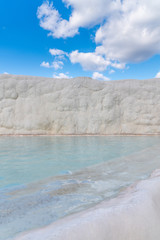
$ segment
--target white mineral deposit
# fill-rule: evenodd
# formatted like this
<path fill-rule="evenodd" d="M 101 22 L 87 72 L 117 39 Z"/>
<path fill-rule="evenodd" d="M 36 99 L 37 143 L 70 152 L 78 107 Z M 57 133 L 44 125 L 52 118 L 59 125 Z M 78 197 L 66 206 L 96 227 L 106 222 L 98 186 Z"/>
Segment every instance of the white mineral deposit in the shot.
<path fill-rule="evenodd" d="M 160 79 L 138 80 L 104 81 L 94 80 L 90 78 L 80 77 L 69 79 L 58 79 L 38 77 L 20 76 L 5 74 L 0 75 L 0 134 L 50 134 L 54 135 L 81 134 L 87 135 L 88 134 L 112 135 L 117 134 L 160 134 Z"/>

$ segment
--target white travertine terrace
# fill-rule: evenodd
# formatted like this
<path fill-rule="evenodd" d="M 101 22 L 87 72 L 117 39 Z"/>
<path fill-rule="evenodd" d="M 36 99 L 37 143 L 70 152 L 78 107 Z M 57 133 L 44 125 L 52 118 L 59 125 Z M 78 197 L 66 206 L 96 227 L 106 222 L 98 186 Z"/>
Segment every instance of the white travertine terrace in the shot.
<path fill-rule="evenodd" d="M 56 79 L 39 77 L 21 76 L 2 74 L 0 77 L 0 134 L 77 134 L 160 134 L 160 79 L 140 80 L 132 80 L 110 81 L 104 82 L 82 77 L 70 79 Z"/>
<path fill-rule="evenodd" d="M 94 207 L 82 212 L 71 215 L 47 226 L 43 228 L 31 231 L 27 233 L 22 233 L 13 240 L 85 240 L 154 240 L 159 240 L 160 236 L 160 188 L 160 170 L 157 169 L 148 180 L 141 181 L 134 185 L 133 185 L 118 197 L 109 201 L 104 201 Z"/>

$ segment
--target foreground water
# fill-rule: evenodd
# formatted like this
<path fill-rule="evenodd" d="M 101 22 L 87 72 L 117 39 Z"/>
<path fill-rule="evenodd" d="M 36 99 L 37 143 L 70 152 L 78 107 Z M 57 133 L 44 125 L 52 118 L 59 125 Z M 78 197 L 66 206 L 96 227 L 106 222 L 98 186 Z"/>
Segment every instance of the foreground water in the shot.
<path fill-rule="evenodd" d="M 124 188 L 137 180 L 147 178 L 153 170 L 160 167 L 160 137 L 106 137 L 101 137 L 1 137 L 0 140 L 0 239 L 9 239 L 21 232 L 46 225 L 66 215 L 89 207 L 105 199 L 113 198 Z"/>

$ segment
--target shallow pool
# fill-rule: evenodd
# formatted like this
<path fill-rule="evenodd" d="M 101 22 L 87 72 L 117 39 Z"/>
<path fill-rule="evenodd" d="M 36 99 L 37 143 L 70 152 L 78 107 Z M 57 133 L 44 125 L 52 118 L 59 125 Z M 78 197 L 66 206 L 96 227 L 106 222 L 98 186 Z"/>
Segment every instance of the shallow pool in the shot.
<path fill-rule="evenodd" d="M 0 239 L 5 240 L 11 238 L 21 232 L 46 225 L 66 215 L 89 207 L 105 199 L 113 198 L 124 188 L 137 180 L 147 178 L 153 170 L 160 167 L 160 136 L 115 137 L 95 136 L 83 137 L 79 136 L 75 137 L 56 137 L 48 136 L 28 137 L 0 137 Z"/>

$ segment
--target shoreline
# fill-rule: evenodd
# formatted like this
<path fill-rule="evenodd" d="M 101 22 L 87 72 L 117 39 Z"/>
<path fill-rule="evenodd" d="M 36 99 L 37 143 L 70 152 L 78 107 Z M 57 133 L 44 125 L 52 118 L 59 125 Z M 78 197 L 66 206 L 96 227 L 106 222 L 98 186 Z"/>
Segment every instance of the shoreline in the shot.
<path fill-rule="evenodd" d="M 58 137 L 71 136 L 75 137 L 76 136 L 88 136 L 86 137 L 93 136 L 98 137 L 103 136 L 101 137 L 110 136 L 112 137 L 117 136 L 121 137 L 126 136 L 127 138 L 127 136 L 131 137 L 129 136 L 160 136 L 160 133 L 157 133 L 153 134 L 0 134 L 0 137 L 5 136 L 51 136 L 55 137 L 54 136 Z"/>
<path fill-rule="evenodd" d="M 69 240 L 98 240 L 106 239 L 113 240 L 126 240 L 130 239 L 139 240 L 158 240 L 160 232 L 159 226 L 160 222 L 160 213 L 158 216 L 159 202 L 160 196 L 159 192 L 160 186 L 160 169 L 157 169 L 145 180 L 138 181 L 132 184 L 119 194 L 117 197 L 110 200 L 101 202 L 95 206 L 83 211 L 65 217 L 47 226 L 26 232 L 24 232 L 15 237 L 14 240 L 60 240 L 64 239 Z"/>
<path fill-rule="evenodd" d="M 109 202 L 111 198 L 113 199 L 118 197 L 126 189 L 133 184 L 142 179 L 148 179 L 153 171 L 160 168 L 159 159 L 159 139 L 156 138 L 152 147 L 149 143 L 145 148 L 139 149 L 139 151 L 133 152 L 128 155 L 119 157 L 113 161 L 112 159 L 104 163 L 96 164 L 93 166 L 88 166 L 82 169 L 70 172 L 71 174 L 66 173 L 61 176 L 50 177 L 43 180 L 33 182 L 24 189 L 18 189 L 10 192 L 10 197 L 17 197 L 14 207 L 9 208 L 2 206 L 4 209 L 8 209 L 9 211 L 14 210 L 10 217 L 6 216 L 6 220 L 12 219 L 12 214 L 14 217 L 14 222 L 13 227 L 17 228 L 15 236 L 18 232 L 25 233 L 25 231 L 31 231 L 28 229 L 33 229 L 30 224 L 26 227 L 19 228 L 19 216 L 24 215 L 23 223 L 28 219 L 34 219 L 34 215 L 39 219 L 46 219 L 50 223 L 57 222 L 58 219 L 54 219 L 58 211 L 59 210 L 54 209 L 58 206 L 60 197 L 62 194 L 64 199 L 68 199 L 68 203 L 65 211 L 71 214 L 69 206 L 77 197 L 82 204 L 84 203 L 83 194 L 92 192 L 92 187 L 96 188 L 93 193 L 97 199 L 100 199 L 102 191 L 105 198 L 101 199 L 106 202 L 106 197 Z M 138 138 L 132 139 L 125 138 L 125 142 L 134 141 L 138 142 Z M 91 204 L 88 209 L 92 206 L 92 197 L 90 194 L 89 199 Z M 35 210 L 29 206 L 30 202 L 35 206 Z M 55 196 L 55 199 L 51 200 L 48 196 Z M 63 211 L 61 212 L 60 218 L 64 218 Z M 64 142 L 68 142 L 69 138 L 64 138 Z M 12 229 L 9 223 L 6 229 Z M 43 238 L 46 240 L 52 240 L 52 238 Z M 85 137 L 80 140 L 85 142 Z M 117 201 L 117 206 L 122 202 Z M 42 194 L 40 196 L 39 194 L 43 188 Z M 80 201 L 80 195 L 82 192 L 82 198 Z M 19 203 L 23 210 L 19 209 Z M 46 226 L 42 224 L 36 227 Z M 32 239 L 36 240 L 36 236 L 31 238 Z M 86 142 L 91 138 L 86 138 Z M 71 194 L 67 198 L 67 193 Z M 152 193 L 148 195 L 152 198 Z M 121 142 L 121 138 L 117 141 Z M 43 203 L 43 199 L 45 199 L 44 205 Z M 13 239 L 13 235 L 11 235 L 11 239 Z M 73 238 L 73 240 L 77 240 L 77 238 Z M 108 138 L 108 141 L 113 140 Z M 88 201 L 86 197 L 86 203 Z M 57 186 L 59 186 L 58 191 Z M 74 193 L 72 198 L 72 193 Z M 67 239 L 72 240 L 72 238 Z M 70 138 L 71 142 L 72 138 Z M 141 142 L 140 137 L 139 140 Z M 82 212 L 83 207 L 81 209 Z M 41 221 L 37 224 L 41 223 Z M 65 229 L 65 222 L 64 227 Z"/>

